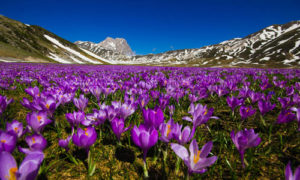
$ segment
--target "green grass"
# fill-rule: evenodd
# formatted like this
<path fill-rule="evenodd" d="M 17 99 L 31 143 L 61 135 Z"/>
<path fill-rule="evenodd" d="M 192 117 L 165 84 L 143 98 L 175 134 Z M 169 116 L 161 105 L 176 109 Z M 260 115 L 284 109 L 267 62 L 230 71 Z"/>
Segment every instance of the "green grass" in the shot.
<path fill-rule="evenodd" d="M 225 96 L 220 98 L 215 95 L 203 100 L 197 102 L 215 108 L 214 115 L 221 119 L 212 119 L 208 121 L 207 125 L 209 129 L 204 125 L 197 128 L 195 136 L 200 148 L 208 141 L 213 141 L 212 155 L 218 155 L 218 159 L 214 165 L 208 168 L 207 172 L 203 174 L 195 174 L 190 178 L 195 179 L 284 179 L 284 169 L 289 160 L 294 165 L 300 165 L 300 136 L 296 122 L 285 124 L 274 124 L 280 111 L 280 105 L 276 99 L 283 89 L 273 88 L 276 94 L 272 101 L 277 104 L 276 108 L 264 116 L 266 126 L 261 122 L 257 105 L 253 106 L 257 109 L 257 113 L 243 122 L 241 127 L 241 119 L 237 109 L 233 118 L 232 113 L 226 102 Z M 55 111 L 54 119 L 59 126 L 54 127 L 54 123 L 46 127 L 43 133 L 48 142 L 48 146 L 45 151 L 45 158 L 39 174 L 38 179 L 141 179 L 143 176 L 143 166 L 141 150 L 133 144 L 130 138 L 130 132 L 126 132 L 121 138 L 122 146 L 117 145 L 117 141 L 109 126 L 108 121 L 100 127 L 97 127 L 98 139 L 91 149 L 96 165 L 96 171 L 92 177 L 87 177 L 87 165 L 85 153 L 74 145 L 71 146 L 70 152 L 78 161 L 78 165 L 74 164 L 67 155 L 64 149 L 58 147 L 58 139 L 67 137 L 70 132 L 70 127 L 64 115 L 65 113 L 74 111 L 76 109 L 73 104 L 69 104 L 65 107 L 60 107 Z M 156 146 L 150 149 L 147 159 L 150 177 L 152 179 L 183 179 L 187 167 L 181 161 L 180 168 L 180 172 L 175 174 L 176 155 L 169 146 L 165 146 L 161 141 Z M 257 147 L 248 149 L 245 154 L 246 168 L 242 168 L 238 152 L 230 138 L 230 132 L 240 130 L 242 128 L 252 128 L 258 133 L 262 140 L 261 144 Z M 14 91 L 2 90 L 0 93 L 14 99 L 14 103 L 10 104 L 2 117 L 2 122 L 9 121 L 16 119 L 21 121 L 25 124 L 26 115 L 29 111 L 20 104 L 23 97 L 31 98 L 23 91 L 27 86 L 23 84 L 14 84 L 18 87 Z M 191 126 L 191 123 L 182 120 L 182 117 L 187 115 L 189 104 L 188 97 L 186 96 L 177 103 L 171 99 L 171 104 L 175 104 L 175 113 L 173 117 L 175 121 L 185 125 Z M 143 121 L 141 113 L 138 109 L 133 115 L 128 118 L 127 125 L 131 123 L 138 124 Z M 122 92 L 118 91 L 107 98 L 102 97 L 101 102 L 107 102 L 108 105 L 112 100 L 118 100 L 122 96 Z M 162 159 L 162 153 L 159 153 L 159 145 L 167 148 L 168 154 L 166 167 L 163 166 Z M 90 93 L 87 97 L 91 100 L 90 101 L 86 112 L 92 112 L 92 108 L 98 108 L 95 104 L 90 102 L 96 100 Z M 24 155 L 15 150 L 13 154 L 19 163 L 23 160 Z M 23 138 L 18 141 L 17 146 L 27 146 Z M 169 120 L 168 109 L 165 112 L 165 119 Z M 253 83 L 251 87 L 256 89 L 259 87 Z M 288 83 L 299 82 L 298 78 Z M 155 107 L 154 103 L 150 102 L 149 107 Z M 155 159 L 156 154 L 159 158 Z"/>

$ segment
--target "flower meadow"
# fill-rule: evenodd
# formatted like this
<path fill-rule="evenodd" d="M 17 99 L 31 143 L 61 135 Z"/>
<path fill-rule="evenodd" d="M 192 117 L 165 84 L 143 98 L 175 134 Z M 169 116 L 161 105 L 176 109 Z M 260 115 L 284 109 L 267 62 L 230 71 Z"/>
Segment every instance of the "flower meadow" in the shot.
<path fill-rule="evenodd" d="M 182 179 L 279 179 L 296 180 L 300 178 L 300 69 L 206 68 L 156 67 L 126 66 L 107 66 L 7 63 L 0 63 L 0 180 L 29 179 Z"/>

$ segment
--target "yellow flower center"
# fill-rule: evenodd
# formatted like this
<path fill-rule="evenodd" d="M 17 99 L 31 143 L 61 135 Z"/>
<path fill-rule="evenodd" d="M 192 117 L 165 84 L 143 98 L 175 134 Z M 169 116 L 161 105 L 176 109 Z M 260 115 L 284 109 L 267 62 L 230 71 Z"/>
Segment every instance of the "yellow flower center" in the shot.
<path fill-rule="evenodd" d="M 1 140 L 1 143 L 6 143 L 6 140 Z"/>
<path fill-rule="evenodd" d="M 85 128 L 84 131 L 85 131 L 85 135 L 88 136 L 89 134 L 87 132 L 87 128 Z"/>
<path fill-rule="evenodd" d="M 33 144 L 34 143 L 36 142 L 34 137 L 32 137 Z"/>
<path fill-rule="evenodd" d="M 200 155 L 201 151 L 199 150 L 198 149 L 196 157 L 194 154 L 194 164 L 195 164 L 199 161 L 200 157 Z"/>
<path fill-rule="evenodd" d="M 16 180 L 17 179 L 16 174 L 18 170 L 17 167 L 12 167 L 14 168 L 10 168 L 9 171 L 9 176 L 5 176 L 6 179 L 9 180 Z"/>
<path fill-rule="evenodd" d="M 207 113 L 207 110 L 205 110 L 204 115 L 208 114 Z"/>
<path fill-rule="evenodd" d="M 49 107 L 49 104 L 46 104 L 46 108 L 49 109 L 50 105 Z"/>
<path fill-rule="evenodd" d="M 251 108 L 247 108 L 246 112 L 248 113 L 250 109 Z"/>
<path fill-rule="evenodd" d="M 40 122 L 42 118 L 41 116 L 37 116 L 38 122 Z"/>
<path fill-rule="evenodd" d="M 171 133 L 171 128 L 170 130 L 171 126 L 169 125 L 167 125 L 167 135 L 166 135 L 168 138 L 170 131 Z"/>
<path fill-rule="evenodd" d="M 16 132 L 18 132 L 18 127 L 15 127 L 14 130 Z"/>
<path fill-rule="evenodd" d="M 141 103 L 142 105 L 143 107 L 145 103 L 143 99 Z"/>

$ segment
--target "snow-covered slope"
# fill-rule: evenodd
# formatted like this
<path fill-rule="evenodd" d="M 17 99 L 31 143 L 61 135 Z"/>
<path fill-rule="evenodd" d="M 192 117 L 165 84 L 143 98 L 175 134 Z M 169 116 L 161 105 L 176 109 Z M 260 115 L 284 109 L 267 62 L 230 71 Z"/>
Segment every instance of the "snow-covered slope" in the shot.
<path fill-rule="evenodd" d="M 249 35 L 243 38 L 236 38 L 222 42 L 218 44 L 203 47 L 196 49 L 189 49 L 170 51 L 164 53 L 139 56 L 128 56 L 119 53 L 111 49 L 100 48 L 97 45 L 90 42 L 78 42 L 76 43 L 79 47 L 90 51 L 114 64 L 143 64 L 168 65 L 207 66 L 235 66 L 255 64 L 268 66 L 273 65 L 278 66 L 282 65 L 289 66 L 300 66 L 300 21 L 295 21 L 282 25 L 273 25 L 265 28 L 255 33 Z"/>

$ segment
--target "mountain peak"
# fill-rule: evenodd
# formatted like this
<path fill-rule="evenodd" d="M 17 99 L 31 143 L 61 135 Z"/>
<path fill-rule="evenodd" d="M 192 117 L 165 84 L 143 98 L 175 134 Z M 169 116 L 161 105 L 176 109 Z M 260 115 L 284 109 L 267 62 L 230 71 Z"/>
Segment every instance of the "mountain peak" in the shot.
<path fill-rule="evenodd" d="M 133 56 L 134 54 L 127 42 L 124 38 L 117 38 L 107 37 L 105 40 L 97 44 L 100 46 L 108 50 L 114 51 L 124 55 Z"/>

